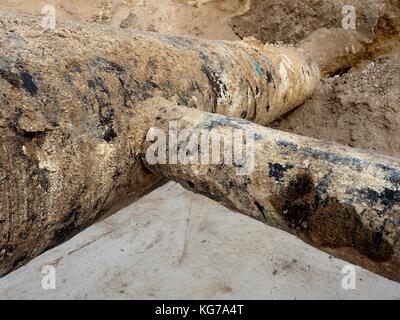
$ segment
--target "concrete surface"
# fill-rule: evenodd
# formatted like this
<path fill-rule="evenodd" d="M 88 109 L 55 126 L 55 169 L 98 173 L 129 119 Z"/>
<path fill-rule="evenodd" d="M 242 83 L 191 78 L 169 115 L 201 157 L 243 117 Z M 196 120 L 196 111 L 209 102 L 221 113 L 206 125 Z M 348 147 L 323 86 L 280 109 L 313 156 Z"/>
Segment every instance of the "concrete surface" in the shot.
<path fill-rule="evenodd" d="M 66 243 L 42 255 L 24 267 L 0 279 L 0 299 L 222 299 L 400 299 L 400 284 L 394 283 L 357 267 L 356 290 L 343 290 L 342 285 L 342 269 L 347 263 L 320 252 L 288 235 L 237 213 L 233 213 L 204 197 L 192 194 L 175 184 L 169 183 L 128 208 L 93 226 Z M 42 268 L 46 265 L 54 265 L 56 273 L 56 290 L 43 290 L 42 285 Z"/>

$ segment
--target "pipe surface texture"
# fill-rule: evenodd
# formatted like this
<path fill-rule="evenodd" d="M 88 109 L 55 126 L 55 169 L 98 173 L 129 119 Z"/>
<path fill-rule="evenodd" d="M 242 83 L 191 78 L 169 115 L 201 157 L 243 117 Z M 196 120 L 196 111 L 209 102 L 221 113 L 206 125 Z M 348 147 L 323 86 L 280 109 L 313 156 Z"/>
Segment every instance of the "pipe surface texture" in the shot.
<path fill-rule="evenodd" d="M 193 191 L 204 195 L 221 203 L 227 207 L 297 236 L 301 239 L 319 249 L 368 269 L 393 280 L 400 281 L 400 160 L 323 141 L 266 128 L 247 121 L 203 112 L 162 102 L 148 101 L 143 109 L 149 110 L 142 122 L 146 128 L 153 122 L 153 128 L 148 133 L 142 156 L 149 168 Z M 171 144 L 178 153 L 178 160 L 171 158 Z M 211 148 L 213 139 L 221 149 Z M 161 142 L 168 141 L 168 148 L 164 148 Z M 212 157 L 218 154 L 220 160 L 215 162 Z M 235 139 L 235 133 L 242 131 L 242 135 Z M 208 160 L 201 159 L 205 154 L 209 154 Z M 240 142 L 239 149 L 233 142 Z M 154 103 L 163 108 L 154 108 Z"/>

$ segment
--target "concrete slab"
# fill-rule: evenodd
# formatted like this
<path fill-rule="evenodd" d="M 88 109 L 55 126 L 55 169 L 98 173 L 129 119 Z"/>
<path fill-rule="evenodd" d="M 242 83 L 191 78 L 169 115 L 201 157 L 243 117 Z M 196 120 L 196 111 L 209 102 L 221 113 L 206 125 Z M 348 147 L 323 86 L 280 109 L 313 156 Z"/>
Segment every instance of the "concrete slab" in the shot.
<path fill-rule="evenodd" d="M 346 290 L 342 289 L 342 268 L 349 264 L 331 257 L 301 242 L 294 237 L 232 212 L 204 197 L 190 193 L 174 183 L 169 183 L 126 209 L 91 227 L 68 242 L 42 255 L 24 267 L 0 279 L 0 299 L 297 299 L 400 299 L 400 285 L 385 279 L 360 268 L 356 268 L 356 290 Z M 47 265 L 55 266 L 56 275 L 56 290 L 46 290 L 42 288 L 42 268 Z"/>

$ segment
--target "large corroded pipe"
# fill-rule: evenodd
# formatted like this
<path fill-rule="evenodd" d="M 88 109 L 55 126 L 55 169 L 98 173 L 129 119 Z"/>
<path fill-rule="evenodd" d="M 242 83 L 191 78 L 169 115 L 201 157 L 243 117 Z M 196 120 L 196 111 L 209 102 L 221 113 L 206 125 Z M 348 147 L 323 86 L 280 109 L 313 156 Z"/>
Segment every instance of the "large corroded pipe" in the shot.
<path fill-rule="evenodd" d="M 310 244 L 335 256 L 354 263 L 393 280 L 400 282 L 400 160 L 292 134 L 282 132 L 259 126 L 250 122 L 206 113 L 165 102 L 149 101 L 143 109 L 148 111 L 141 122 L 145 128 L 152 126 L 166 135 L 161 141 L 171 144 L 171 139 L 176 142 L 174 148 L 189 159 L 183 164 L 170 158 L 170 147 L 164 149 L 157 143 L 160 137 L 150 132 L 143 148 L 142 157 L 153 171 L 179 183 L 186 188 L 211 198 L 230 208 L 295 235 Z M 221 153 L 220 162 L 209 165 L 197 155 L 210 154 L 209 163 L 213 163 L 209 149 L 214 135 L 220 136 L 219 140 L 228 146 L 217 150 Z M 234 130 L 246 131 L 254 141 L 239 138 L 243 150 L 233 150 Z M 255 166 L 244 175 L 239 175 L 238 168 L 251 165 Z M 238 152 L 239 156 L 226 162 L 223 156 Z M 184 138 L 171 138 L 180 132 L 185 132 Z M 210 144 L 204 143 L 203 136 L 210 140 Z M 151 157 L 153 153 L 157 156 L 156 161 Z M 153 108 L 154 104 L 163 108 Z M 173 130 L 169 129 L 174 124 Z"/>
<path fill-rule="evenodd" d="M 60 243 L 94 222 L 124 207 L 166 181 L 161 175 L 152 173 L 145 168 L 140 157 L 140 139 L 136 138 L 140 121 L 136 114 L 141 101 L 159 96 L 181 104 L 211 112 L 241 117 L 264 125 L 298 105 L 311 95 L 318 80 L 319 72 L 304 52 L 293 48 L 265 46 L 253 41 L 239 42 L 209 41 L 111 28 L 106 26 L 63 24 L 52 30 L 44 30 L 38 18 L 0 15 L 0 276 L 12 271 L 48 249 Z"/>

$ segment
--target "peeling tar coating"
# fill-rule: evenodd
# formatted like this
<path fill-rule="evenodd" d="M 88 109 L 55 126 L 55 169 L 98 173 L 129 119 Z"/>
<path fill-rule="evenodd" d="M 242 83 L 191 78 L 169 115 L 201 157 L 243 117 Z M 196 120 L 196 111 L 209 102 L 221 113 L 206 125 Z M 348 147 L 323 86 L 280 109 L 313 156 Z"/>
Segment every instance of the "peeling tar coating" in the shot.
<path fill-rule="evenodd" d="M 81 66 L 77 65 L 75 65 L 71 70 L 72 72 L 81 73 L 82 71 L 82 70 Z"/>
<path fill-rule="evenodd" d="M 59 243 L 59 242 L 71 237 L 72 235 L 77 233 L 76 227 L 76 223 L 80 216 L 82 215 L 80 205 L 77 205 L 71 204 L 71 209 L 69 213 L 62 219 L 63 224 L 62 228 L 58 229 L 54 232 L 53 239 L 52 239 L 54 243 Z"/>
<path fill-rule="evenodd" d="M 328 193 L 329 187 L 331 182 L 330 179 L 330 174 L 327 174 L 320 180 L 316 187 L 316 196 L 315 201 L 317 206 L 323 199 L 325 199 Z"/>
<path fill-rule="evenodd" d="M 21 130 L 21 132 L 19 132 L 22 136 L 24 138 L 28 141 L 30 141 L 34 139 L 36 139 L 39 145 L 41 145 L 46 135 L 46 132 L 38 131 L 29 131 Z"/>
<path fill-rule="evenodd" d="M 254 137 L 255 141 L 257 141 L 261 139 L 262 137 L 262 135 L 258 133 L 254 133 Z"/>
<path fill-rule="evenodd" d="M 228 90 L 227 85 L 223 82 L 218 74 L 208 66 L 204 64 L 202 67 L 202 71 L 207 77 L 209 81 L 214 93 L 217 98 L 222 98 L 226 95 Z"/>
<path fill-rule="evenodd" d="M 207 55 L 206 53 L 201 51 L 198 56 L 203 60 L 202 68 L 201 66 L 201 71 L 205 74 L 207 78 L 214 95 L 216 100 L 214 102 L 214 108 L 213 112 L 216 112 L 218 104 L 218 99 L 221 98 L 225 97 L 227 95 L 228 91 L 227 85 L 221 80 L 221 76 L 214 70 L 210 67 L 210 60 Z"/>
<path fill-rule="evenodd" d="M 20 71 L 20 78 L 22 82 L 22 87 L 33 96 L 34 95 L 37 93 L 38 89 L 31 74 L 30 73 L 26 71 L 22 71 L 21 73 Z"/>
<path fill-rule="evenodd" d="M 165 40 L 166 39 L 175 47 L 179 48 L 180 49 L 190 48 L 193 46 L 193 42 L 191 39 L 183 37 L 175 36 L 168 34 L 164 35 Z"/>
<path fill-rule="evenodd" d="M 243 125 L 249 123 L 245 120 L 237 119 L 232 119 L 225 117 L 220 117 L 216 118 L 215 116 L 210 118 L 206 121 L 205 125 L 207 129 L 211 131 L 212 129 L 223 126 L 238 129 L 243 129 Z"/>
<path fill-rule="evenodd" d="M 150 93 L 155 89 L 160 89 L 159 85 L 155 82 L 151 80 L 148 80 L 142 83 L 134 79 L 131 83 L 126 83 L 124 79 L 118 78 L 121 85 L 123 92 L 124 103 L 125 107 L 129 107 L 137 102 L 152 98 L 154 94 Z"/>
<path fill-rule="evenodd" d="M 311 148 L 304 148 L 303 151 L 304 155 L 308 157 L 312 157 L 316 159 L 323 160 L 325 160 L 332 163 L 338 164 L 342 164 L 348 166 L 354 167 L 356 170 L 361 171 L 365 162 L 363 160 L 351 157 L 343 156 L 329 152 L 330 151 L 323 151 Z"/>
<path fill-rule="evenodd" d="M 96 77 L 93 79 L 88 80 L 88 84 L 89 88 L 93 89 L 94 90 L 97 88 L 95 87 L 99 87 L 101 92 L 105 93 L 109 98 L 111 95 L 109 90 L 103 81 L 101 77 Z"/>
<path fill-rule="evenodd" d="M 283 191 L 281 196 L 276 196 L 272 199 L 271 203 L 277 211 L 289 225 L 291 228 L 296 229 L 307 239 L 317 246 L 329 248 L 353 248 L 370 259 L 375 262 L 384 262 L 389 260 L 394 253 L 392 245 L 386 241 L 383 237 L 385 229 L 377 230 L 366 226 L 353 206 L 339 203 L 338 199 L 334 197 L 330 197 L 327 191 L 326 184 L 330 184 L 326 178 L 322 185 L 315 187 L 311 176 L 306 172 L 296 176 L 287 186 Z M 320 194 L 324 194 L 323 200 Z"/>
<path fill-rule="evenodd" d="M 193 189 L 195 186 L 193 182 L 189 181 L 187 181 L 187 185 L 191 188 Z"/>
<path fill-rule="evenodd" d="M 103 138 L 106 142 L 110 142 L 115 139 L 117 135 L 113 127 L 114 115 L 114 110 L 109 100 L 111 94 L 109 90 L 104 82 L 101 77 L 96 77 L 87 81 L 88 86 L 91 90 L 95 92 L 96 99 L 98 103 L 99 107 L 99 113 L 100 123 L 104 128 L 105 132 L 104 133 Z"/>
<path fill-rule="evenodd" d="M 257 201 L 255 201 L 255 204 L 257 208 L 261 213 L 264 219 L 267 220 L 265 214 L 266 211 L 264 207 Z"/>
<path fill-rule="evenodd" d="M 20 86 L 20 81 L 17 75 L 11 72 L 6 66 L 2 65 L 0 65 L 0 77 L 4 79 L 10 83 L 13 86 L 17 88 L 21 87 Z"/>
<path fill-rule="evenodd" d="M 381 192 L 376 192 L 378 191 L 368 188 L 367 189 L 357 190 L 354 192 L 359 200 L 360 201 L 368 203 L 371 206 L 375 206 L 381 204 L 387 209 L 389 209 L 396 205 L 400 205 L 400 191 L 396 190 L 393 190 L 386 188 Z"/>
<path fill-rule="evenodd" d="M 312 177 L 307 173 L 297 174 L 294 179 L 291 180 L 283 193 L 283 196 L 276 197 L 272 202 L 273 206 L 276 207 L 277 211 L 282 214 L 284 219 L 288 222 L 290 227 L 296 229 L 307 229 L 307 223 L 308 217 L 312 214 L 313 210 L 309 195 L 314 189 Z"/>
<path fill-rule="evenodd" d="M 378 164 L 375 166 L 385 172 L 390 182 L 400 185 L 400 171 L 394 169 L 382 164 Z"/>
<path fill-rule="evenodd" d="M 8 245 L 8 244 L 4 246 L 0 249 L 0 259 L 2 259 L 9 256 L 13 253 L 14 249 L 12 245 Z"/>
<path fill-rule="evenodd" d="M 1 77 L 6 80 L 12 85 L 17 88 L 21 87 L 26 91 L 32 96 L 36 94 L 38 90 L 38 88 L 32 76 L 28 71 L 24 70 L 20 72 L 17 74 L 12 73 L 11 71 L 4 67 L 0 67 L 0 77 Z"/>
<path fill-rule="evenodd" d="M 263 61 L 264 61 L 266 68 L 265 75 L 266 73 L 267 80 L 269 84 L 273 82 L 276 75 L 275 70 L 270 60 L 269 59 L 265 59 L 265 56 L 260 53 L 261 56 L 264 57 Z"/>
<path fill-rule="evenodd" d="M 275 178 L 276 181 L 281 181 L 284 177 L 285 173 L 290 169 L 293 169 L 294 167 L 293 165 L 287 164 L 283 166 L 279 163 L 272 163 L 270 162 L 268 163 L 269 167 L 269 176 Z"/>
<path fill-rule="evenodd" d="M 37 178 L 40 185 L 46 192 L 50 190 L 51 185 L 50 181 L 48 177 L 50 172 L 46 169 L 38 169 L 36 172 L 34 171 L 35 174 L 37 174 Z"/>
<path fill-rule="evenodd" d="M 115 62 L 111 61 L 101 57 L 98 57 L 96 60 L 100 69 L 100 70 L 108 72 L 120 74 L 125 72 L 125 68 L 119 64 Z"/>
<path fill-rule="evenodd" d="M 271 83 L 273 81 L 273 77 L 271 73 L 267 70 L 266 69 L 266 74 L 268 83 Z"/>
<path fill-rule="evenodd" d="M 110 142 L 114 140 L 117 136 L 117 134 L 114 130 L 113 128 L 107 128 L 106 132 L 104 134 L 103 138 L 106 142 Z"/>
<path fill-rule="evenodd" d="M 191 182 L 193 181 L 182 179 L 174 179 L 177 183 L 181 184 L 183 187 L 188 188 L 193 191 L 194 190 L 196 190 L 196 193 L 203 195 L 212 199 L 215 201 L 225 205 L 227 207 L 233 210 L 235 210 L 236 206 L 235 205 L 231 200 L 226 197 L 220 195 L 219 192 L 213 192 L 209 186 L 199 181 Z M 165 174 L 166 178 L 172 178 L 169 174 Z"/>
<path fill-rule="evenodd" d="M 276 144 L 281 147 L 287 148 L 293 151 L 297 151 L 299 148 L 299 146 L 295 143 L 289 141 L 283 140 L 278 140 L 277 139 Z"/>
<path fill-rule="evenodd" d="M 22 254 L 13 262 L 12 267 L 15 268 L 23 264 L 30 256 L 29 252 L 25 252 Z"/>

